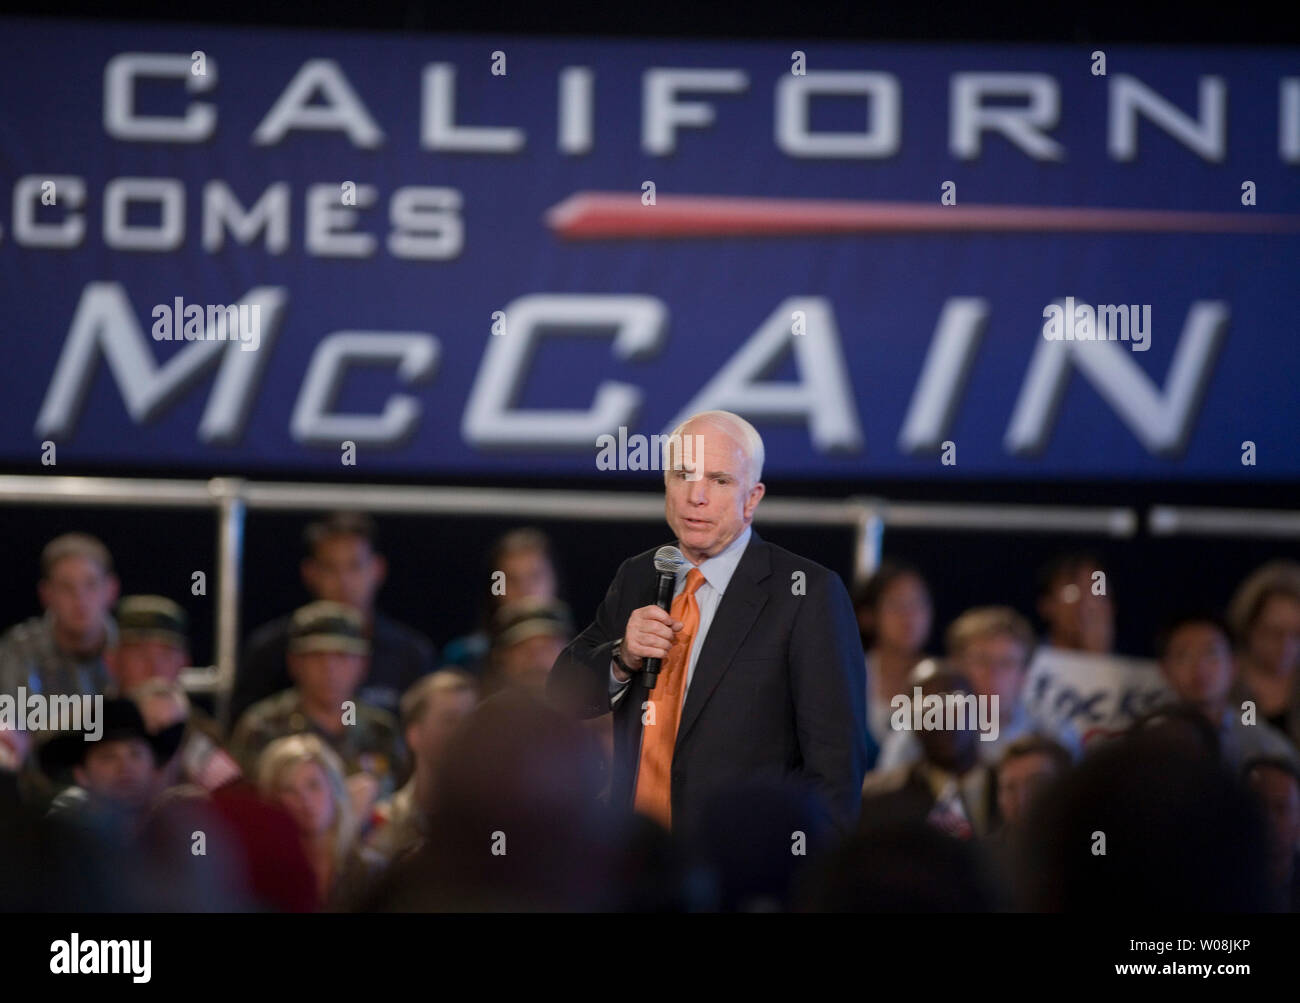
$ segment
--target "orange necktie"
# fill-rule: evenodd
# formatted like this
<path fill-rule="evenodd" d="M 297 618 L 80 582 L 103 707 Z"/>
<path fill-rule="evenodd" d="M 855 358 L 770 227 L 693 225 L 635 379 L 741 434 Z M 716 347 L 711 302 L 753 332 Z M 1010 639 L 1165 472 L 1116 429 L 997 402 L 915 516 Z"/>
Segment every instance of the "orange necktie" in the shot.
<path fill-rule="evenodd" d="M 671 765 L 685 691 L 691 647 L 700 622 L 700 613 L 695 593 L 705 580 L 697 567 L 688 572 L 685 588 L 673 601 L 669 612 L 672 617 L 683 624 L 662 664 L 656 687 L 651 693 L 650 706 L 643 709 L 643 732 L 634 803 L 635 810 L 656 820 L 666 828 L 671 828 Z"/>

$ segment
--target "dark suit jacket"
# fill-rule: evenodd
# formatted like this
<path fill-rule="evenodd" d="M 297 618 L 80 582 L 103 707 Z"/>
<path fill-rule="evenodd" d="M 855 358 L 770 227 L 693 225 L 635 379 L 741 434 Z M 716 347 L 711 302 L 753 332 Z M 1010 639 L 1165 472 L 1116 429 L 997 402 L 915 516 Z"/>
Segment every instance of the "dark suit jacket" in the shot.
<path fill-rule="evenodd" d="M 859 824 L 860 832 L 901 824 L 919 825 L 925 823 L 936 802 L 935 796 L 922 772 L 923 763 L 918 762 L 871 775 L 864 785 L 862 809 Z M 1000 828 L 997 794 L 997 772 L 989 767 L 977 764 L 974 769 L 984 771 L 987 775 L 984 791 L 984 803 L 981 807 L 989 832 L 977 831 L 974 835 L 984 837 Z"/>
<path fill-rule="evenodd" d="M 712 792 L 725 785 L 774 779 L 808 784 L 827 801 L 833 823 L 842 831 L 856 822 L 868 754 L 863 657 L 856 619 L 847 591 L 836 573 L 767 542 L 753 533 L 709 627 L 682 710 L 670 778 L 674 830 L 691 828 Z M 656 601 L 652 549 L 622 563 L 592 624 L 569 645 L 554 664 L 547 686 L 552 699 L 586 717 L 608 713 L 611 648 L 622 635 L 631 612 Z M 638 673 L 613 710 L 615 744 L 610 800 L 615 806 L 631 808 L 640 747 L 642 707 L 649 693 Z"/>

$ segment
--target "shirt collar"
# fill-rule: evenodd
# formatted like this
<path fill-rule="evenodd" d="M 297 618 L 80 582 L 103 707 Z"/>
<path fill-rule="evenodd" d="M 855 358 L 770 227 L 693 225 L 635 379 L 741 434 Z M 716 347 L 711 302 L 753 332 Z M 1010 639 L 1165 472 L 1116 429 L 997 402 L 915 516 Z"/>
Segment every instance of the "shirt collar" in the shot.
<path fill-rule="evenodd" d="M 738 565 L 752 535 L 752 527 L 746 526 L 744 530 L 721 552 L 697 565 L 708 584 L 720 594 L 724 593 Z M 688 567 L 681 570 L 679 577 L 683 578 L 690 571 Z"/>

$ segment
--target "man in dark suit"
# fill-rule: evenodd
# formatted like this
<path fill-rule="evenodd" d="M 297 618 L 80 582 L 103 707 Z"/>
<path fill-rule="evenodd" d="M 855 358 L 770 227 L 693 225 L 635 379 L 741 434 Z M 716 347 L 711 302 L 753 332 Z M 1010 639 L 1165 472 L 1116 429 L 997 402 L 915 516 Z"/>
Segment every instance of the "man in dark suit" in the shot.
<path fill-rule="evenodd" d="M 558 657 L 547 684 L 552 699 L 587 718 L 613 711 L 615 739 L 611 800 L 615 806 L 632 808 L 679 832 L 692 828 L 713 791 L 762 778 L 808 786 L 822 797 L 833 824 L 843 831 L 856 821 L 868 755 L 863 660 L 855 616 L 847 591 L 836 573 L 762 540 L 751 528 L 753 514 L 766 489 L 760 480 L 764 456 L 762 440 L 749 422 L 729 412 L 712 411 L 693 416 L 674 431 L 665 465 L 665 513 L 686 563 L 678 573 L 674 601 L 668 613 L 655 606 L 657 575 L 650 550 L 621 565 L 593 622 Z M 664 660 L 656 688 L 648 690 L 642 674 L 647 658 Z"/>
<path fill-rule="evenodd" d="M 873 772 L 864 780 L 860 827 L 864 832 L 902 823 L 927 823 L 959 840 L 985 836 L 999 827 L 996 771 L 981 762 L 978 749 L 981 743 L 974 714 L 969 715 L 962 726 L 915 731 L 920 751 L 920 760 Z M 972 683 L 958 673 L 944 668 L 929 672 L 932 662 L 923 662 L 912 674 L 909 681 L 921 691 L 922 702 L 933 696 L 945 702 L 951 697 L 969 699 L 973 693 Z M 894 716 L 901 716 L 904 723 L 912 719 L 912 693 L 895 698 Z"/>

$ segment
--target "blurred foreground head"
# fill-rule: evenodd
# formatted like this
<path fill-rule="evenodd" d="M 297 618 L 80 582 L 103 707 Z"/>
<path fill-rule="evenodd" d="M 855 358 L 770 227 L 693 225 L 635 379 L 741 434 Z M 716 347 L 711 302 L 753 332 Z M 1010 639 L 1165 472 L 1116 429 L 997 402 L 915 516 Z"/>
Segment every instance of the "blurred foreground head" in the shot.
<path fill-rule="evenodd" d="M 692 877 L 706 881 L 713 898 L 707 908 L 725 912 L 788 912 L 802 874 L 816 864 L 833 840 L 830 808 L 821 794 L 809 786 L 757 777 L 718 791 L 706 806 L 697 825 L 689 833 L 689 848 L 699 870 Z"/>
<path fill-rule="evenodd" d="M 1017 907 L 1034 911 L 1109 912 L 1120 910 L 1159 910 L 1163 912 L 1258 912 L 1268 908 L 1266 873 L 1267 844 L 1260 815 L 1250 796 L 1220 769 L 1214 750 L 1199 731 L 1204 722 L 1196 712 L 1150 719 L 1140 727 L 1094 751 L 1035 806 L 1026 822 L 1024 851 L 1018 854 Z"/>
<path fill-rule="evenodd" d="M 954 839 L 921 821 L 900 821 L 856 833 L 819 863 L 813 865 L 796 898 L 800 911 L 910 913 L 987 912 L 997 903 L 970 842 Z"/>
<path fill-rule="evenodd" d="M 610 843 L 606 819 L 597 799 L 602 781 L 596 751 L 583 728 L 525 692 L 508 690 L 483 702 L 451 737 L 439 765 L 430 839 L 420 852 L 394 870 L 369 907 L 397 911 L 513 911 L 597 909 L 607 904 L 611 886 Z"/>

